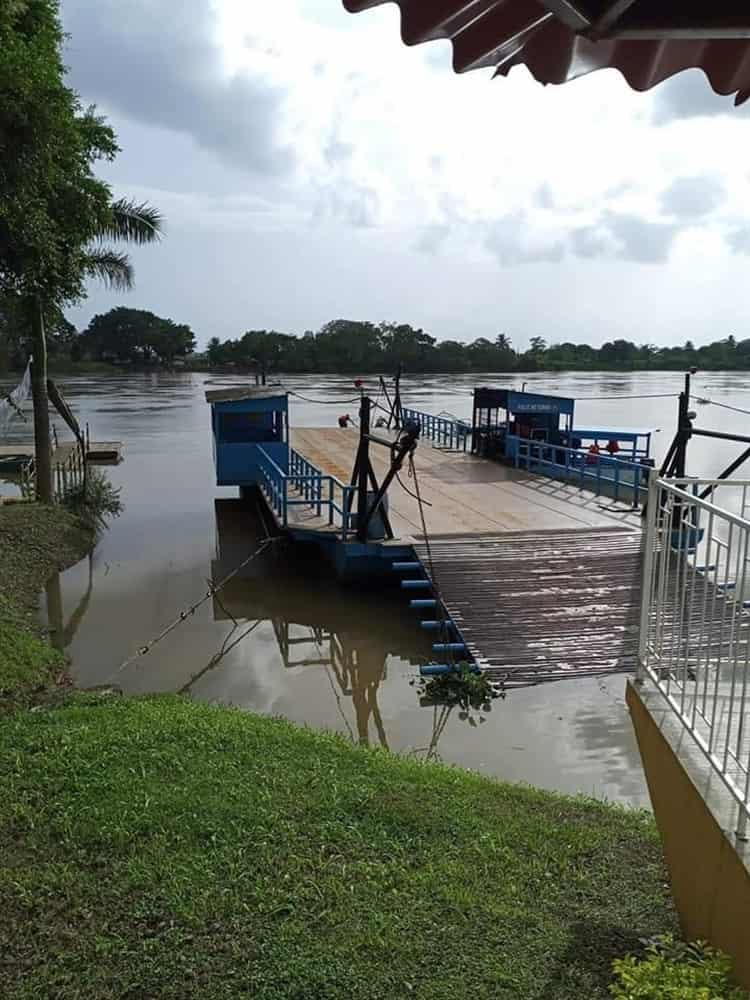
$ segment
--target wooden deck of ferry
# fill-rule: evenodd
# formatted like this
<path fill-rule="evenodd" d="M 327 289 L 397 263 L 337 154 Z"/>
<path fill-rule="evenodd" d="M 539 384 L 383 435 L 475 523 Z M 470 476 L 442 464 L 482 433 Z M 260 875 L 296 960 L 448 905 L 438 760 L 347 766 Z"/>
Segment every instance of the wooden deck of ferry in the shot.
<path fill-rule="evenodd" d="M 422 440 L 417 448 L 414 460 L 429 533 L 439 535 L 478 535 L 506 532 L 628 527 L 636 531 L 640 526 L 640 516 L 628 506 L 580 489 L 576 486 L 472 456 L 462 451 L 450 451 L 435 447 L 427 440 Z M 335 476 L 344 483 L 349 482 L 359 439 L 357 429 L 321 428 L 296 428 L 291 431 L 291 446 L 326 474 Z M 417 500 L 395 481 L 388 493 L 388 512 L 396 541 L 408 542 L 423 533 Z M 289 523 L 310 529 L 326 530 L 326 522 L 308 508 L 290 508 Z M 370 456 L 377 478 L 381 481 L 388 469 L 390 457 L 386 448 L 372 446 Z M 399 478 L 412 493 L 415 485 L 404 467 Z"/>
<path fill-rule="evenodd" d="M 435 661 L 470 660 L 503 682 L 526 684 L 566 676 L 580 676 L 631 670 L 635 662 L 640 582 L 641 512 L 570 484 L 473 456 L 462 450 L 444 450 L 423 439 L 416 450 L 414 462 L 424 507 L 426 533 L 406 465 L 395 482 L 389 490 L 389 517 L 395 538 L 385 546 L 408 547 L 413 563 L 398 556 L 391 563 L 415 609 L 424 609 L 424 627 L 435 630 Z M 324 472 L 348 483 L 359 438 L 357 430 L 300 428 L 291 432 L 292 447 Z M 289 508 L 289 527 L 328 530 L 310 507 Z M 379 482 L 385 476 L 391 459 L 387 448 L 371 446 L 370 457 Z"/>

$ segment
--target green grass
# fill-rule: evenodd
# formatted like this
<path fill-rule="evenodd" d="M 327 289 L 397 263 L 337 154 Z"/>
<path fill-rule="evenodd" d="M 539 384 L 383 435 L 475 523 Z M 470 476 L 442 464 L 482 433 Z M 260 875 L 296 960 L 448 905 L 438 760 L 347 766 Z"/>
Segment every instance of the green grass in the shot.
<path fill-rule="evenodd" d="M 79 560 L 93 544 L 93 532 L 76 517 L 59 508 L 35 504 L 8 504 L 0 506 L 0 712 L 28 704 L 36 692 L 55 680 L 64 668 L 64 658 L 44 640 L 38 621 L 37 610 L 39 594 L 51 574 Z"/>
<path fill-rule="evenodd" d="M 62 668 L 62 658 L 43 640 L 36 619 L 37 596 L 49 574 L 81 557 L 93 540 L 80 521 L 60 509 L 21 505 L 0 508 L 0 709 L 0 993 L 4 1000 L 178 1000 L 256 997 L 266 1000 L 379 1000 L 383 998 L 557 1000 L 607 998 L 612 959 L 638 947 L 639 938 L 676 929 L 658 840 L 651 817 L 598 803 L 500 784 L 462 771 L 409 761 L 271 719 L 169 697 L 133 700 L 94 694 L 73 694 L 63 706 L 43 703 L 22 711 Z"/>
<path fill-rule="evenodd" d="M 91 998 L 362 1000 L 368 998 L 594 1000 L 608 996 L 612 959 L 638 947 L 638 938 L 676 929 L 657 834 L 647 814 L 495 782 L 454 769 L 405 760 L 278 721 L 171 697 L 136 700 L 78 695 L 70 706 L 15 714 L 0 722 L 0 960 L 4 999 Z"/>

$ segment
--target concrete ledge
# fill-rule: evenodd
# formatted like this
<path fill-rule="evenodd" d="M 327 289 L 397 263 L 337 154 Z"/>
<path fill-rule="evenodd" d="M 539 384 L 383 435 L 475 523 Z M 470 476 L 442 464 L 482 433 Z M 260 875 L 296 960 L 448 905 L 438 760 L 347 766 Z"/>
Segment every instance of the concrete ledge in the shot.
<path fill-rule="evenodd" d="M 737 981 L 750 990 L 750 872 L 748 868 L 748 844 L 736 840 L 738 806 L 690 735 L 666 704 L 660 692 L 646 682 L 642 687 L 629 680 L 626 696 L 640 751 L 655 817 L 662 839 L 674 897 L 684 935 L 689 939 L 703 939 L 732 955 Z"/>

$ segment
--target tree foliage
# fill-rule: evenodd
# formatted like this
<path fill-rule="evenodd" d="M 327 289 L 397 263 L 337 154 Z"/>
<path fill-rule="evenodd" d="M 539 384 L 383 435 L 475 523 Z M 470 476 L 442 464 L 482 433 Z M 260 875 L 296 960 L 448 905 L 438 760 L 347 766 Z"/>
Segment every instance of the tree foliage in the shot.
<path fill-rule="evenodd" d="M 112 159 L 118 150 L 112 129 L 90 109 L 84 109 L 74 91 L 65 86 L 61 52 L 62 34 L 56 0 L 5 0 L 0 9 L 0 292 L 33 297 L 48 306 L 74 301 L 83 296 L 89 246 L 113 219 L 110 188 L 93 174 L 92 165 L 99 159 Z"/>
<path fill-rule="evenodd" d="M 437 341 L 424 331 L 407 325 L 338 320 L 327 323 L 317 332 L 307 331 L 301 338 L 276 331 L 250 330 L 238 338 L 222 341 L 214 335 L 208 342 L 204 358 L 210 366 L 247 371 L 257 370 L 298 372 L 341 371 L 353 374 L 392 371 L 401 363 L 411 372 L 521 372 L 541 370 L 567 371 L 685 370 L 693 365 L 703 370 L 750 370 L 750 339 L 737 341 L 733 336 L 698 347 L 689 342 L 681 346 L 663 348 L 621 340 L 606 342 L 601 348 L 566 342 L 516 352 L 508 335 L 501 334 L 493 341 L 480 337 L 469 343 L 452 340 Z M 196 339 L 190 327 L 139 309 L 117 308 L 93 318 L 88 328 L 79 334 L 58 310 L 51 310 L 48 319 L 48 352 L 56 362 L 87 360 L 132 364 L 170 364 L 193 353 Z M 0 370 L 24 367 L 29 352 L 28 331 L 15 299 L 0 297 Z"/>
<path fill-rule="evenodd" d="M 194 351 L 195 337 L 190 327 L 158 316 L 146 310 L 117 307 L 104 314 L 95 315 L 80 338 L 81 354 L 94 360 L 133 363 L 156 363 L 170 365 L 177 359 Z"/>
<path fill-rule="evenodd" d="M 469 343 L 452 340 L 438 341 L 423 330 L 404 324 L 379 323 L 338 319 L 327 323 L 316 333 L 308 330 L 301 338 L 269 330 L 250 330 L 240 338 L 222 341 L 212 336 L 205 353 L 210 366 L 297 372 L 320 371 L 338 371 L 354 373 L 389 371 L 402 364 L 412 372 L 428 372 L 572 370 L 685 370 L 691 366 L 712 370 L 750 369 L 750 339 L 737 341 L 732 337 L 696 348 L 690 341 L 681 347 L 656 347 L 651 344 L 638 344 L 622 339 L 607 342 L 600 348 L 569 342 L 547 344 L 541 336 L 531 337 L 528 350 L 516 351 L 508 334 L 499 334 L 494 341 L 481 337 Z"/>

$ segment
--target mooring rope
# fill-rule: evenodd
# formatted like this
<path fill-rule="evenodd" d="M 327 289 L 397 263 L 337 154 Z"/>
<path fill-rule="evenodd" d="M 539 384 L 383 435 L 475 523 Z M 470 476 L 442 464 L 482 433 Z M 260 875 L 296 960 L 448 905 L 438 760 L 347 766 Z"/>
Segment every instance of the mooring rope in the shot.
<path fill-rule="evenodd" d="M 361 395 L 348 399 L 316 399 L 305 396 L 294 390 L 290 389 L 286 389 L 287 393 L 309 403 L 324 405 L 342 405 L 361 401 Z"/>
<path fill-rule="evenodd" d="M 681 394 L 677 393 L 656 393 L 652 394 L 628 395 L 589 396 L 589 397 L 576 396 L 575 401 L 603 400 L 610 401 L 658 398 L 676 398 Z"/>
<path fill-rule="evenodd" d="M 232 637 L 239 626 L 237 620 L 233 619 L 234 623 L 230 632 L 226 635 L 218 652 L 214 654 L 206 665 L 198 671 L 178 690 L 178 694 L 185 694 L 195 682 L 201 678 L 210 670 L 218 664 L 224 656 L 232 650 L 250 634 L 261 624 L 262 619 L 256 620 L 246 629 L 230 643 L 229 641 Z"/>
<path fill-rule="evenodd" d="M 738 407 L 700 396 L 691 395 L 690 398 L 701 404 L 708 404 L 717 406 L 723 408 L 746 415 L 750 415 L 750 410 Z"/>
<path fill-rule="evenodd" d="M 277 538 L 267 538 L 247 557 L 217 584 L 209 583 L 209 588 L 201 598 L 178 614 L 169 624 L 128 658 L 110 675 L 110 679 L 120 673 L 128 666 L 141 657 L 149 653 L 151 649 L 161 641 L 176 628 L 190 617 L 207 601 L 212 598 L 247 565 L 264 551 Z"/>
<path fill-rule="evenodd" d="M 453 651 L 450 647 L 450 638 L 448 632 L 447 617 L 447 610 L 441 594 L 436 575 L 424 510 L 425 502 L 422 498 L 412 450 L 409 454 L 409 477 L 413 479 L 415 486 L 415 495 L 418 503 L 421 525 L 427 553 L 431 580 L 438 604 L 436 609 L 440 615 L 441 624 L 439 634 L 444 645 L 448 647 L 446 651 L 451 667 L 454 661 Z"/>
<path fill-rule="evenodd" d="M 399 484 L 407 494 L 421 503 L 429 507 L 433 506 L 432 502 L 418 496 L 404 484 L 398 472 L 396 472 L 396 478 Z"/>

